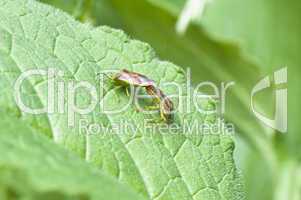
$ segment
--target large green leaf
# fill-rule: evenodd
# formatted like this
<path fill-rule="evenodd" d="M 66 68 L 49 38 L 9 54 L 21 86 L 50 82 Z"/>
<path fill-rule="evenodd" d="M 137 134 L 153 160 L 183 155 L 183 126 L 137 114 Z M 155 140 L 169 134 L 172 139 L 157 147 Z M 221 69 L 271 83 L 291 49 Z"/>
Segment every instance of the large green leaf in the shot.
<path fill-rule="evenodd" d="M 135 131 L 124 129 L 116 131 L 113 126 L 126 120 L 139 127 L 148 116 L 140 113 L 132 106 L 120 114 L 104 114 L 98 109 L 86 115 L 75 115 L 75 127 L 69 128 L 67 115 L 58 113 L 37 115 L 26 114 L 19 109 L 14 102 L 13 91 L 13 86 L 20 73 L 30 69 L 48 69 L 54 67 L 63 71 L 65 76 L 53 77 L 57 81 L 66 82 L 75 81 L 86 81 L 98 87 L 104 87 L 108 85 L 100 85 L 94 76 L 103 69 L 116 69 L 127 68 L 144 74 L 161 84 L 163 91 L 170 95 L 175 93 L 175 88 L 164 87 L 164 83 L 170 82 L 177 83 L 184 91 L 192 89 L 185 85 L 185 79 L 182 69 L 170 63 L 158 60 L 153 51 L 148 45 L 128 38 L 123 32 L 106 27 L 94 28 L 88 25 L 80 24 L 67 15 L 48 6 L 32 1 L 14 1 L 0 0 L 0 41 L 0 66 L 1 74 L 0 79 L 2 95 L 0 99 L 0 105 L 3 110 L 19 117 L 33 129 L 50 137 L 56 142 L 75 152 L 82 158 L 113 176 L 122 183 L 129 186 L 139 193 L 150 199 L 243 199 L 244 193 L 240 175 L 235 166 L 233 159 L 234 145 L 231 136 L 219 134 L 206 135 L 190 132 L 186 136 L 181 130 L 176 134 L 168 132 L 164 134 L 152 129 L 148 130 L 139 129 Z M 23 85 L 21 98 L 29 105 L 33 107 L 39 107 L 47 104 L 47 83 L 44 77 L 31 77 Z M 181 119 L 187 118 L 190 124 L 197 122 L 211 125 L 219 121 L 215 114 L 198 113 L 195 111 L 188 113 L 182 108 L 192 102 L 185 102 L 187 94 L 183 93 L 178 99 L 182 103 L 176 117 L 176 123 L 183 127 Z M 123 89 L 119 87 L 113 87 L 99 97 L 100 104 L 107 109 L 119 107 L 129 100 Z M 107 125 L 110 129 L 100 135 L 81 134 L 79 123 L 81 119 L 91 123 Z M 80 105 L 85 105 L 89 100 L 85 92 L 80 92 L 76 97 L 76 102 Z M 205 101 L 203 105 L 203 109 L 211 107 L 212 103 Z"/>

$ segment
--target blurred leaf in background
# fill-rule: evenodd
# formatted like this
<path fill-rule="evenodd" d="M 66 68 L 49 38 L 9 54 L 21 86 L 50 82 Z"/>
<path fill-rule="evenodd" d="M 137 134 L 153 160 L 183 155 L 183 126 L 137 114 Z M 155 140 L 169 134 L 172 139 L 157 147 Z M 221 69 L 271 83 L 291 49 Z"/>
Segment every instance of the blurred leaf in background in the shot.
<path fill-rule="evenodd" d="M 260 66 L 266 74 L 271 74 L 276 70 L 287 65 L 289 80 L 288 111 L 289 115 L 288 118 L 289 128 L 287 134 L 277 134 L 275 140 L 275 150 L 278 156 L 278 181 L 276 184 L 274 199 L 288 199 L 301 198 L 300 193 L 301 189 L 298 182 L 298 171 L 300 167 L 301 150 L 300 152 L 301 133 L 298 115 L 301 111 L 297 98 L 301 96 L 301 91 L 298 87 L 298 78 L 301 74 L 300 63 L 301 65 L 301 59 L 299 55 L 301 50 L 300 40 L 301 30 L 301 2 L 296 0 L 283 1 L 277 0 L 253 0 L 245 1 L 233 0 L 227 1 L 217 0 L 208 5 L 207 13 L 204 18 L 196 22 L 203 26 L 217 37 L 239 42 L 244 52 Z M 288 193 L 284 196 L 283 197 L 283 193 Z"/>
<path fill-rule="evenodd" d="M 186 4 L 186 0 L 147 0 L 131 1 L 117 0 L 81 1 L 80 7 L 76 2 L 68 1 L 70 8 L 65 7 L 67 1 L 52 1 L 42 0 L 72 13 L 82 13 L 73 15 L 81 20 L 88 18 L 89 23 L 96 25 L 107 25 L 124 30 L 133 37 L 146 41 L 152 45 L 161 58 L 192 69 L 192 78 L 194 83 L 201 81 L 213 81 L 217 83 L 235 81 L 236 86 L 228 90 L 225 117 L 229 120 L 235 122 L 243 139 L 239 144 L 238 157 L 241 161 L 246 179 L 248 199 L 300 199 L 300 160 L 301 156 L 300 149 L 301 138 L 298 114 L 301 107 L 296 103 L 301 95 L 297 82 L 301 71 L 298 65 L 301 64 L 299 53 L 301 49 L 300 37 L 301 33 L 301 2 L 297 0 L 282 1 L 278 0 L 247 0 L 243 1 L 237 0 L 212 0 L 207 3 L 202 17 L 193 21 L 185 34 L 181 36 L 176 33 L 175 26 Z M 250 111 L 250 94 L 252 87 L 262 78 L 285 66 L 288 68 L 289 83 L 290 81 L 288 108 L 290 128 L 287 134 L 274 133 L 271 129 L 263 127 L 261 123 L 257 121 Z M 262 110 L 268 110 L 273 117 L 273 97 L 259 102 Z M 269 94 L 274 94 L 272 90 Z"/>

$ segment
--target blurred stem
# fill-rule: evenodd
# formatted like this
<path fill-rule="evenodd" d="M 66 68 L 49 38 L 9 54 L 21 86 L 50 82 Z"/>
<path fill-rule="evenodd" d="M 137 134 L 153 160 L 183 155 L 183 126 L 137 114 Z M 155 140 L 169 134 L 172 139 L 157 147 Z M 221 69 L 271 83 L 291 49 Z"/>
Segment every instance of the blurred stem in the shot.
<path fill-rule="evenodd" d="M 277 176 L 277 180 L 276 185 L 274 189 L 274 199 L 277 200 L 282 200 L 286 199 L 291 200 L 297 200 L 301 199 L 301 166 L 296 163 L 297 162 L 291 161 L 286 161 L 280 165 Z"/>
<path fill-rule="evenodd" d="M 181 35 L 183 35 L 186 31 L 189 25 L 190 22 L 191 24 L 191 21 L 201 18 L 202 15 L 205 8 L 206 3 L 207 5 L 207 0 L 187 0 L 185 5 L 180 15 L 176 25 L 176 31 Z"/>
<path fill-rule="evenodd" d="M 73 16 L 77 19 L 83 22 L 87 22 L 93 24 L 95 24 L 95 20 L 92 16 L 91 14 L 92 12 L 93 0 L 82 0 L 78 1 L 77 5 L 74 11 L 73 12 Z"/>

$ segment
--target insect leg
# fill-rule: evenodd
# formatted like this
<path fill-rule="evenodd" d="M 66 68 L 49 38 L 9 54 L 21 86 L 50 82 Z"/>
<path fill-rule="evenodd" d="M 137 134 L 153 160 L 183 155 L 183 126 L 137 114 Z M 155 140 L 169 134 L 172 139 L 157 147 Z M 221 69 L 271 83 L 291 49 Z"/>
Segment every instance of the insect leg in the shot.
<path fill-rule="evenodd" d="M 167 121 L 166 117 L 162 111 L 160 109 L 160 115 L 161 119 L 165 122 Z"/>
<path fill-rule="evenodd" d="M 126 95 L 129 96 L 130 96 L 129 89 L 130 88 L 126 87 Z"/>
<path fill-rule="evenodd" d="M 157 119 L 148 120 L 149 123 L 162 123 L 163 121 L 163 119 L 161 118 Z"/>
<path fill-rule="evenodd" d="M 155 104 L 157 105 L 149 106 L 144 107 L 148 110 L 157 110 L 161 107 L 157 104 Z"/>

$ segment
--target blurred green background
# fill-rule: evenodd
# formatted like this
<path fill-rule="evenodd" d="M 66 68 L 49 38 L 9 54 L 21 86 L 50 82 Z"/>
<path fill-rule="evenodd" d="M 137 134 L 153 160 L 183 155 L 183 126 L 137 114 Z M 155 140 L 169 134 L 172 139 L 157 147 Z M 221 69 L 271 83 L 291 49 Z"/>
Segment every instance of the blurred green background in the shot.
<path fill-rule="evenodd" d="M 236 162 L 243 173 L 247 192 L 247 199 L 254 199 L 297 200 L 301 199 L 301 152 L 300 148 L 301 140 L 300 127 L 298 115 L 300 107 L 297 103 L 301 94 L 298 85 L 301 70 L 297 64 L 301 64 L 300 54 L 301 50 L 301 2 L 297 0 L 209 0 L 77 0 L 42 0 L 42 2 L 50 4 L 67 12 L 79 20 L 96 26 L 105 25 L 123 30 L 133 38 L 147 42 L 154 48 L 161 59 L 170 61 L 185 68 L 191 68 L 193 83 L 204 81 L 211 81 L 217 83 L 234 81 L 235 85 L 227 95 L 225 119 L 236 124 Z M 268 75 L 272 78 L 273 72 L 287 66 L 290 85 L 288 92 L 288 122 L 289 126 L 288 133 L 283 134 L 267 127 L 257 120 L 250 110 L 250 92 L 259 80 Z M 275 87 L 272 87 L 263 94 L 259 94 L 255 100 L 256 108 L 271 118 L 274 114 L 275 96 Z M 179 20 L 186 20 L 186 24 L 177 29 L 176 27 Z M 201 5 L 205 6 L 202 14 Z"/>

